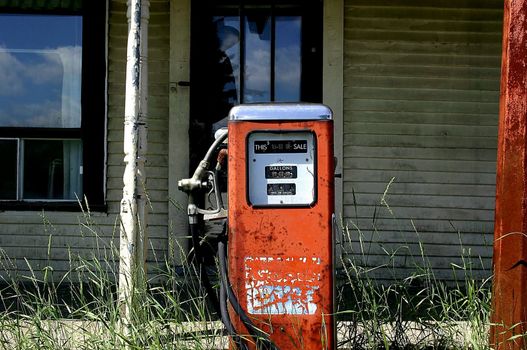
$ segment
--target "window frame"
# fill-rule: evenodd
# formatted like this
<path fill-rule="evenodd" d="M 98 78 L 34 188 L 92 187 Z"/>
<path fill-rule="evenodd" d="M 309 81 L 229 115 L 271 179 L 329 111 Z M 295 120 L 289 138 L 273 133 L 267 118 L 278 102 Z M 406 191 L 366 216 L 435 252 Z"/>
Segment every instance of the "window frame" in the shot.
<path fill-rule="evenodd" d="M 84 0 L 80 9 L 76 10 L 69 10 L 59 9 L 47 10 L 39 7 L 31 8 L 19 8 L 10 6 L 0 7 L 0 14 L 47 15 L 74 15 L 82 17 L 82 39 L 81 102 L 81 128 L 6 127 L 0 127 L 0 138 L 27 139 L 54 139 L 58 140 L 75 139 L 80 139 L 82 143 L 83 179 L 83 195 L 87 200 L 90 210 L 103 212 L 107 211 L 105 195 L 106 171 L 106 111 L 107 91 L 107 28 L 108 2 Z M 85 209 L 84 198 L 79 198 L 82 203 L 82 208 L 76 200 L 29 200 L 25 199 L 13 200 L 0 199 L 0 210 L 38 210 L 61 211 L 80 211 Z"/>

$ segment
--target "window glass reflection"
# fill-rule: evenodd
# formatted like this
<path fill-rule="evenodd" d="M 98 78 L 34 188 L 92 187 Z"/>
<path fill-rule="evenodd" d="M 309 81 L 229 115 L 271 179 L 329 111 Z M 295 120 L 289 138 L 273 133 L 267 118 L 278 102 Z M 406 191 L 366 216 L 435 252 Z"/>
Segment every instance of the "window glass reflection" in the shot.
<path fill-rule="evenodd" d="M 277 16 L 275 26 L 275 101 L 288 102 L 293 102 L 300 101 L 301 95 L 301 16 Z"/>
<path fill-rule="evenodd" d="M 222 75 L 221 79 L 222 91 L 223 97 L 232 107 L 240 101 L 240 43 L 240 25 L 238 16 L 219 16 L 213 18 L 215 26 L 218 51 L 218 65 Z"/>
<path fill-rule="evenodd" d="M 82 20 L 80 16 L 15 15 L 0 15 L 0 86 L 0 127 L 34 127 L 79 128 L 81 124 L 81 78 L 82 56 Z"/>
<path fill-rule="evenodd" d="M 248 14 L 245 20 L 245 50 L 244 54 L 245 58 L 244 73 L 244 103 L 271 101 L 271 33 L 271 17 L 260 12 L 261 13 Z"/>
<path fill-rule="evenodd" d="M 28 199 L 58 199 L 75 200 L 77 196 L 82 198 L 82 176 L 81 172 L 82 164 L 82 145 L 80 140 L 24 140 L 24 149 L 23 168 L 24 173 L 23 186 L 23 198 Z"/>

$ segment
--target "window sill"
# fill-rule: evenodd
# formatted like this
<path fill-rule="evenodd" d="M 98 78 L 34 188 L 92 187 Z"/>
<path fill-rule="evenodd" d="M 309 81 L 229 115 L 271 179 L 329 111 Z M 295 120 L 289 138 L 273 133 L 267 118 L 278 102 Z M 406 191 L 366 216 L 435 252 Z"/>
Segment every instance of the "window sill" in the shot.
<path fill-rule="evenodd" d="M 59 201 L 55 202 L 41 201 L 10 201 L 2 200 L 0 203 L 0 212 L 9 211 L 51 211 L 74 212 L 80 212 L 87 209 L 83 203 L 82 208 L 78 201 Z M 90 212 L 100 212 L 107 213 L 107 204 L 90 204 L 89 207 Z"/>

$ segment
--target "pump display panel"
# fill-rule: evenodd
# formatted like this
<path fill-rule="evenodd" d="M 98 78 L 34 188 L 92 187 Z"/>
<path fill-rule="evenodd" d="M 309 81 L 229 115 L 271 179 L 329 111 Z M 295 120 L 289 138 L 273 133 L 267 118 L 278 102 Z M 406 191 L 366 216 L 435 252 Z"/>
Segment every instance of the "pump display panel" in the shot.
<path fill-rule="evenodd" d="M 249 204 L 256 206 L 312 206 L 316 200 L 316 179 L 317 175 L 316 164 L 316 146 L 315 135 L 310 131 L 277 132 L 273 131 L 255 131 L 248 135 L 247 144 L 248 174 L 247 178 L 248 198 Z"/>

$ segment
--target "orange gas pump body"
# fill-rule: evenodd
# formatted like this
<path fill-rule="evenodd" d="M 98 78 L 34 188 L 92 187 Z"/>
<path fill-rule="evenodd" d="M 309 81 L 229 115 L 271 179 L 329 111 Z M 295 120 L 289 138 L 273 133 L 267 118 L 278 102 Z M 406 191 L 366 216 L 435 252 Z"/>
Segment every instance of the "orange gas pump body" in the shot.
<path fill-rule="evenodd" d="M 303 119 L 306 105 L 261 105 L 266 118 L 258 119 L 258 106 L 247 107 L 256 109 L 251 118 L 231 118 L 228 127 L 228 187 L 229 203 L 228 226 L 228 264 L 230 281 L 238 300 L 256 326 L 268 333 L 272 341 L 281 349 L 335 349 L 334 327 L 333 252 L 334 174 L 333 139 L 333 118 L 309 119 L 313 112 L 307 104 L 307 119 Z M 251 162 L 256 162 L 248 151 L 257 145 L 249 137 L 260 134 L 274 136 L 276 147 L 296 147 L 303 135 L 312 135 L 315 152 L 308 151 L 314 158 L 313 201 L 302 205 L 256 205 L 250 202 L 249 186 L 267 186 L 267 194 L 271 193 L 270 197 L 276 197 L 275 189 L 268 178 L 267 183 L 256 183 L 249 177 Z M 248 334 L 238 316 L 230 309 L 231 320 L 240 334 Z M 314 105 L 316 111 L 331 111 L 323 105 Z M 284 109 L 286 114 L 293 117 L 286 120 L 280 120 L 281 113 Z M 282 142 L 292 131 L 294 141 Z M 274 157 L 279 163 L 282 159 L 280 152 L 275 152 Z M 243 117 L 244 107 L 236 112 Z M 297 166 L 289 163 L 285 167 L 289 169 Z M 296 184 L 299 191 L 302 184 Z M 294 115 L 297 107 L 299 115 Z M 268 115 L 277 115 L 275 119 Z"/>

